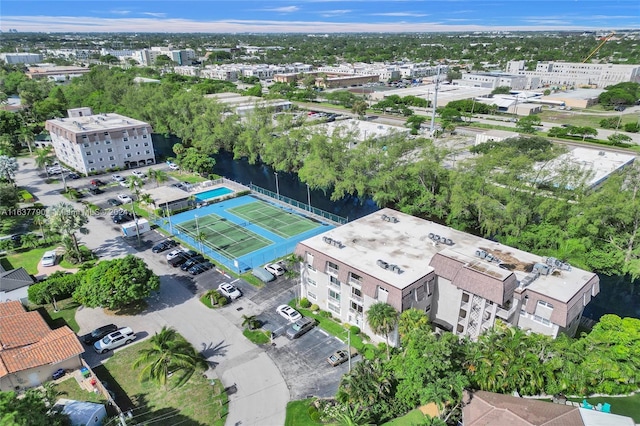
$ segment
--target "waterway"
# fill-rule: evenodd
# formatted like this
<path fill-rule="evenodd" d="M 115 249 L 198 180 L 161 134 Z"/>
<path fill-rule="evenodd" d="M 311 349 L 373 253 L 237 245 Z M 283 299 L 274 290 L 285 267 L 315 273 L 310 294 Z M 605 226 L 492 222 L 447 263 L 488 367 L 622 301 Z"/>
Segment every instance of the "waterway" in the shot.
<path fill-rule="evenodd" d="M 232 154 L 224 151 L 215 156 L 216 162 L 213 172 L 220 175 L 246 185 L 251 183 L 269 190 L 305 203 L 310 198 L 312 206 L 343 217 L 352 220 L 365 216 L 378 210 L 377 205 L 369 198 L 347 197 L 337 201 L 330 201 L 330 194 L 320 190 L 307 190 L 307 186 L 299 180 L 296 174 L 279 172 L 276 185 L 276 176 L 272 168 L 263 164 L 250 165 L 246 159 L 234 160 Z M 602 315 L 611 313 L 624 317 L 631 317 L 640 318 L 640 281 L 634 284 L 627 276 L 608 276 L 600 275 L 600 292 L 589 304 L 585 310 L 585 316 L 595 320 L 599 319 Z"/>

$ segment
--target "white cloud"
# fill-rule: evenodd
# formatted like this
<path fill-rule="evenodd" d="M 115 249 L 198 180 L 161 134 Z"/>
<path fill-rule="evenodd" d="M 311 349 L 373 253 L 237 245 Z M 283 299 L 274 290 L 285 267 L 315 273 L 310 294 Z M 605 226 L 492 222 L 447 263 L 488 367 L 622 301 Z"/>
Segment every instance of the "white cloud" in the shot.
<path fill-rule="evenodd" d="M 301 9 L 297 6 L 286 6 L 282 7 L 270 8 L 261 9 L 262 11 L 266 11 L 284 13 L 293 13 L 298 11 Z"/>
<path fill-rule="evenodd" d="M 380 16 L 399 17 L 421 17 L 428 16 L 428 14 L 421 13 L 407 12 L 388 12 L 386 13 L 378 13 L 368 14 L 371 16 Z"/>
<path fill-rule="evenodd" d="M 140 14 L 145 15 L 146 15 L 158 18 L 163 18 L 167 16 L 167 14 L 166 13 L 150 12 L 143 12 Z"/>
<path fill-rule="evenodd" d="M 119 15 L 126 15 L 131 13 L 131 11 L 127 10 L 110 10 L 109 13 Z"/>
<path fill-rule="evenodd" d="M 324 17 L 328 17 L 339 16 L 347 14 L 352 12 L 352 10 L 329 10 L 327 11 L 321 12 L 320 15 Z"/>

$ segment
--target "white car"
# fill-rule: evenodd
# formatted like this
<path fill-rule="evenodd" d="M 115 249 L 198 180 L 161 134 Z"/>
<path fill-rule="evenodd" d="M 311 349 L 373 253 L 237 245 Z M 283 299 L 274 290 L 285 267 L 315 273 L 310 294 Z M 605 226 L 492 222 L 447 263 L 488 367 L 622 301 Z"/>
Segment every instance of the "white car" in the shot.
<path fill-rule="evenodd" d="M 298 311 L 291 307 L 287 305 L 280 305 L 276 310 L 276 312 L 286 319 L 291 322 L 294 322 L 302 318 L 302 316 Z"/>
<path fill-rule="evenodd" d="M 168 165 L 171 170 L 179 170 L 179 166 L 177 164 L 173 163 L 172 163 Z"/>
<path fill-rule="evenodd" d="M 115 174 L 111 176 L 112 181 L 121 182 L 125 181 L 125 178 L 118 174 Z"/>
<path fill-rule="evenodd" d="M 218 291 L 223 295 L 233 300 L 234 300 L 242 296 L 242 294 L 236 287 L 231 284 L 227 283 L 223 283 L 218 286 Z"/>
<path fill-rule="evenodd" d="M 138 170 L 134 170 L 133 172 L 132 170 L 132 175 L 137 177 L 141 179 L 144 179 L 146 176 L 144 172 Z"/>
<path fill-rule="evenodd" d="M 48 251 L 46 252 L 45 252 L 41 260 L 41 262 L 42 266 L 46 267 L 55 265 L 57 258 L 55 251 Z"/>
<path fill-rule="evenodd" d="M 94 348 L 96 352 L 101 354 L 119 347 L 130 343 L 136 339 L 136 335 L 131 328 L 125 327 L 114 332 L 109 334 L 100 340 L 94 343 Z"/>
<path fill-rule="evenodd" d="M 169 261 L 183 253 L 183 250 L 181 249 L 174 249 L 166 255 L 167 261 Z"/>
<path fill-rule="evenodd" d="M 126 194 L 118 194 L 117 196 L 118 200 L 122 202 L 123 203 L 128 203 L 132 202 L 132 200 L 130 196 Z"/>
<path fill-rule="evenodd" d="M 265 266 L 265 269 L 272 274 L 277 277 L 282 275 L 285 273 L 285 269 L 280 265 L 276 263 L 272 263 Z"/>

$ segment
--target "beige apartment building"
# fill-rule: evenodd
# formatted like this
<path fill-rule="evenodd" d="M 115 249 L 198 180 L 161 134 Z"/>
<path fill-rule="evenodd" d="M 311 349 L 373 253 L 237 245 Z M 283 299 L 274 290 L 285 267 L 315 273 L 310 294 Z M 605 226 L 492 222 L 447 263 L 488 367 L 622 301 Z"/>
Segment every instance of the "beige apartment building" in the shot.
<path fill-rule="evenodd" d="M 91 108 L 77 108 L 68 110 L 69 118 L 59 118 L 46 121 L 45 129 L 51 134 L 51 141 L 58 159 L 75 170 L 84 174 L 104 172 L 115 169 L 127 169 L 155 163 L 154 149 L 151 135 L 152 129 L 148 123 L 114 113 L 93 114 Z"/>
<path fill-rule="evenodd" d="M 366 312 L 375 302 L 387 302 L 399 312 L 412 308 L 423 310 L 438 328 L 475 339 L 484 331 L 494 326 L 497 320 L 555 338 L 560 333 L 575 335 L 584 308 L 599 291 L 599 279 L 596 274 L 573 267 L 554 258 L 545 258 L 390 209 L 384 209 L 298 243 L 295 252 L 303 258 L 301 269 L 301 295 L 344 322 L 358 326 L 370 336 L 375 336 L 367 325 Z M 389 339 L 395 346 L 398 342 L 397 332 Z"/>

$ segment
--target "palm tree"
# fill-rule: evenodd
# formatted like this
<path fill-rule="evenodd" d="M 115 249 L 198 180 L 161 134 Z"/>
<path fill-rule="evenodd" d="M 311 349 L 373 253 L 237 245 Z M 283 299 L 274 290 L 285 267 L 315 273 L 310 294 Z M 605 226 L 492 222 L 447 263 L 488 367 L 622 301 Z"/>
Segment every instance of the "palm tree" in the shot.
<path fill-rule="evenodd" d="M 33 133 L 31 129 L 26 126 L 25 126 L 21 128 L 18 136 L 21 141 L 27 145 L 29 152 L 30 156 L 31 155 L 33 154 L 31 144 L 34 142 L 35 138 Z"/>
<path fill-rule="evenodd" d="M 414 308 L 406 310 L 400 314 L 398 322 L 398 329 L 401 339 L 404 339 L 412 330 L 429 330 L 429 320 L 425 312 Z"/>
<path fill-rule="evenodd" d="M 243 322 L 242 322 L 241 326 L 246 327 L 250 330 L 254 330 L 258 328 L 260 326 L 260 322 L 255 315 L 242 315 Z"/>
<path fill-rule="evenodd" d="M 48 226 L 53 232 L 58 233 L 69 238 L 79 260 L 81 259 L 81 255 L 75 233 L 77 230 L 84 231 L 84 225 L 89 222 L 87 216 L 82 212 L 73 208 L 70 204 L 62 202 L 46 208 L 45 216 Z"/>
<path fill-rule="evenodd" d="M 154 199 L 152 198 L 150 194 L 146 193 L 144 193 L 139 195 L 139 201 L 140 201 L 148 205 L 155 205 Z"/>
<path fill-rule="evenodd" d="M 45 226 L 47 222 L 46 217 L 41 215 L 37 215 L 33 217 L 33 223 L 37 226 L 39 226 L 42 236 L 42 237 L 46 242 L 47 236 L 46 230 Z"/>
<path fill-rule="evenodd" d="M 387 359 L 390 359 L 389 342 L 389 334 L 395 329 L 398 322 L 398 313 L 394 307 L 384 302 L 378 302 L 373 304 L 366 313 L 367 322 L 372 331 L 376 334 L 385 336 L 386 342 Z"/>
<path fill-rule="evenodd" d="M 181 374 L 175 387 L 181 386 L 187 382 L 197 369 L 201 368 L 206 369 L 208 366 L 206 362 L 198 352 L 172 328 L 168 328 L 164 326 L 161 331 L 150 338 L 151 348 L 145 349 L 139 351 L 140 355 L 133 365 L 136 368 L 144 364 L 144 366 L 140 373 L 140 380 L 151 380 L 165 387 L 166 388 L 167 380 L 171 374 L 179 371 Z"/>
<path fill-rule="evenodd" d="M 147 176 L 156 183 L 156 187 L 158 187 L 160 183 L 165 182 L 168 180 L 168 174 L 163 170 L 150 168 L 147 173 Z"/>
<path fill-rule="evenodd" d="M 36 154 L 35 161 L 37 168 L 42 170 L 43 168 L 47 172 L 47 176 L 49 176 L 47 169 L 47 167 L 51 162 L 54 157 L 53 148 L 51 145 L 48 145 L 44 148 L 36 150 Z"/>
<path fill-rule="evenodd" d="M 24 247 L 36 248 L 39 244 L 39 239 L 37 235 L 32 233 L 24 234 L 21 238 L 21 242 Z"/>

